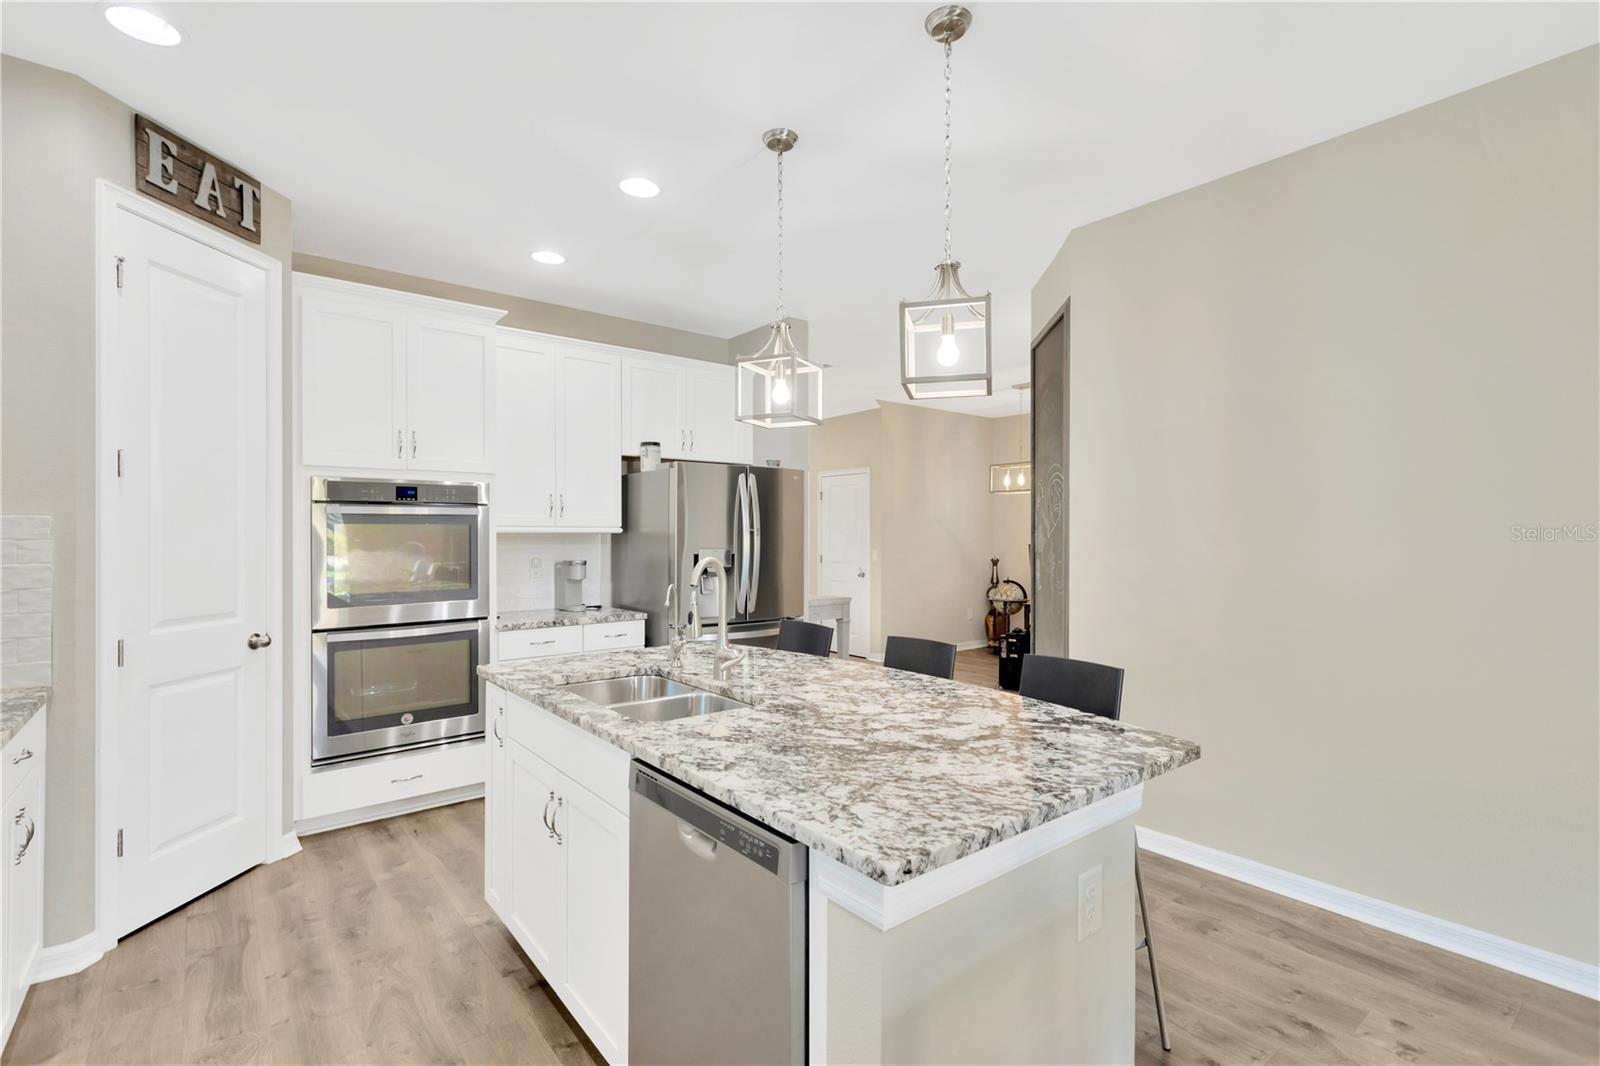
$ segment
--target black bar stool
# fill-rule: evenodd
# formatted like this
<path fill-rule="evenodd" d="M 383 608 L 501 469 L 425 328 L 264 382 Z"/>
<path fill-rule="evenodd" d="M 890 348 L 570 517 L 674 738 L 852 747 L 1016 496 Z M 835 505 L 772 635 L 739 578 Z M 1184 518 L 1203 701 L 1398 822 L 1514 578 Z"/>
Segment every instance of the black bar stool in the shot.
<path fill-rule="evenodd" d="M 825 657 L 830 655 L 833 632 L 832 627 L 795 619 L 782 619 L 780 623 L 776 646 L 778 650 L 802 653 Z"/>
<path fill-rule="evenodd" d="M 909 671 L 945 679 L 953 679 L 957 647 L 952 644 L 920 638 L 890 636 L 886 639 L 884 665 L 889 668 Z"/>
<path fill-rule="evenodd" d="M 1060 705 L 1113 720 L 1120 720 L 1124 669 L 1082 660 L 1033 654 L 1023 656 L 1019 691 L 1022 696 Z M 1167 1052 L 1171 1049 L 1142 883 L 1136 838 L 1134 869 L 1143 934 L 1135 948 L 1147 952 L 1162 1048 Z"/>

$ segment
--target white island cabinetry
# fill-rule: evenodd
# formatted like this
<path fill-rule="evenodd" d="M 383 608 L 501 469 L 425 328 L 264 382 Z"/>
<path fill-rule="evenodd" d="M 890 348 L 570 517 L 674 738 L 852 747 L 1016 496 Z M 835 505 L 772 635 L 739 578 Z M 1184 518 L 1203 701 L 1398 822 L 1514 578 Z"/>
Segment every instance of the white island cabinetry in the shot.
<path fill-rule="evenodd" d="M 0 1027 L 0 1047 L 5 1045 L 30 985 L 42 945 L 43 917 L 43 878 L 46 710 L 41 706 L 0 751 L 0 790 L 3 794 L 4 861 L 0 863 L 0 972 L 3 976 L 0 999 L 3 1023 Z"/>
<path fill-rule="evenodd" d="M 490 684 L 491 750 L 486 796 L 485 898 L 608 1062 L 619 1063 L 627 1059 L 628 858 L 627 807 L 629 762 L 626 753 Z"/>

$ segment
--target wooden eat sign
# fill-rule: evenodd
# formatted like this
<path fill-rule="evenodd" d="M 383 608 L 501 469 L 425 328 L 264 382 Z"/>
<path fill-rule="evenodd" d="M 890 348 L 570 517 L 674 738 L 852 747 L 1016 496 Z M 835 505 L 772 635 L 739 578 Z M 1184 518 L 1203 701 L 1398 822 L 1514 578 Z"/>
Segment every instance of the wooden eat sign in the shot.
<path fill-rule="evenodd" d="M 135 186 L 139 191 L 254 244 L 261 242 L 261 211 L 260 184 L 252 177 L 140 115 L 135 113 Z"/>

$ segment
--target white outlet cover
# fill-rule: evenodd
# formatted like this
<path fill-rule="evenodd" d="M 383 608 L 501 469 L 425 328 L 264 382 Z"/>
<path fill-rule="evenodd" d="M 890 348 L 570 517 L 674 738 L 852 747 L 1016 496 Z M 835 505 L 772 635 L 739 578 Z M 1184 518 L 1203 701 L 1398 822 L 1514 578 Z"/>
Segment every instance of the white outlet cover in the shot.
<path fill-rule="evenodd" d="M 1078 901 L 1077 938 L 1080 942 L 1101 929 L 1103 924 L 1103 866 L 1097 865 L 1078 876 Z"/>

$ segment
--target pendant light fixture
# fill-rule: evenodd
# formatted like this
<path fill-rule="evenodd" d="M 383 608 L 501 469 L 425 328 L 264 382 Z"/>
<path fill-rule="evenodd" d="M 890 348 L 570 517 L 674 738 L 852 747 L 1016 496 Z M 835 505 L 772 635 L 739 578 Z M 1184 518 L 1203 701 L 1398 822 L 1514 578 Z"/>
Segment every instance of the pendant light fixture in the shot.
<path fill-rule="evenodd" d="M 924 21 L 927 34 L 943 46 L 945 59 L 944 214 L 944 260 L 935 266 L 936 282 L 924 299 L 900 303 L 900 323 L 903 387 L 911 400 L 982 396 L 991 394 L 992 373 L 990 295 L 974 296 L 963 287 L 959 276 L 960 264 L 951 255 L 951 55 L 953 43 L 966 33 L 971 23 L 971 11 L 957 4 L 935 8 Z"/>
<path fill-rule="evenodd" d="M 1024 458 L 1013 462 L 989 465 L 989 492 L 997 494 L 1031 492 L 1031 460 Z M 1025 414 L 1028 392 L 1031 388 L 1031 381 L 1012 386 L 1018 393 L 1018 416 Z M 1028 447 L 1025 439 L 1018 444 L 1017 451 L 1026 456 Z M 1024 437 L 1027 431 L 1024 427 Z"/>
<path fill-rule="evenodd" d="M 821 366 L 807 360 L 794 343 L 784 309 L 783 274 L 783 158 L 798 142 L 798 133 L 786 128 L 774 128 L 762 134 L 765 146 L 777 155 L 777 299 L 776 316 L 765 344 L 756 353 L 736 358 L 736 419 L 767 429 L 820 424 Z"/>

